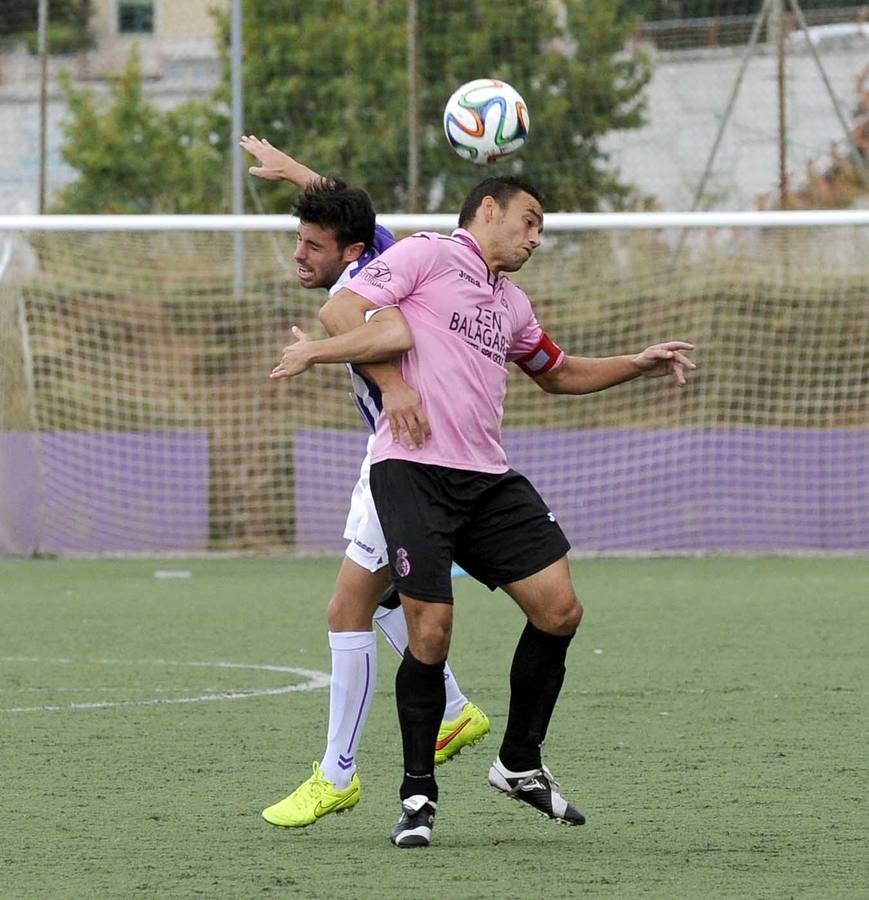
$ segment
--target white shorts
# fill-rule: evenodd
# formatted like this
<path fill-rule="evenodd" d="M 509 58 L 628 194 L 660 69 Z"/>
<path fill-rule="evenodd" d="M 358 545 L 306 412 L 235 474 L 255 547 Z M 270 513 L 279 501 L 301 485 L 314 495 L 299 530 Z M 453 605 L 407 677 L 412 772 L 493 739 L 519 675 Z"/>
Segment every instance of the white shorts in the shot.
<path fill-rule="evenodd" d="M 345 526 L 344 536 L 349 542 L 344 554 L 352 561 L 371 572 L 376 572 L 385 566 L 388 561 L 386 542 L 379 520 L 369 485 L 370 453 L 374 438 L 373 433 L 368 442 L 366 453 L 361 465 L 359 478 L 352 493 L 350 507 Z"/>

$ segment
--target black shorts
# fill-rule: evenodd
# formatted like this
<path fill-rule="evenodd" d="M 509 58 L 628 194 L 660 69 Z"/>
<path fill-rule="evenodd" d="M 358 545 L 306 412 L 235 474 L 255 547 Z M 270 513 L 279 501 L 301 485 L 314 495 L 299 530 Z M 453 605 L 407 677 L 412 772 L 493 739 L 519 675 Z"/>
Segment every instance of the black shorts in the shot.
<path fill-rule="evenodd" d="M 565 556 L 570 546 L 553 514 L 527 478 L 512 470 L 495 475 L 399 460 L 385 460 L 371 466 L 370 486 L 386 540 L 393 583 L 401 593 L 413 598 L 433 602 L 452 603 L 451 569 L 453 561 L 491 590 L 535 574 Z"/>

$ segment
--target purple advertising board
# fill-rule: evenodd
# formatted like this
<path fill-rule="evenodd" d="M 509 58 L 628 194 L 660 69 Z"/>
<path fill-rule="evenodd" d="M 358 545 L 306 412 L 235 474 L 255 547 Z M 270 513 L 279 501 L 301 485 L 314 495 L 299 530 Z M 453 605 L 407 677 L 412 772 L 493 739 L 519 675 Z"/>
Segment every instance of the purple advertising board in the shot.
<path fill-rule="evenodd" d="M 503 440 L 512 466 L 530 478 L 551 507 L 576 551 L 772 552 L 869 550 L 869 429 L 698 429 L 506 430 Z M 295 435 L 297 549 L 315 551 L 343 549 L 343 524 L 365 445 L 365 434 L 333 430 L 299 430 Z"/>
<path fill-rule="evenodd" d="M 26 554 L 193 551 L 208 548 L 209 477 L 208 436 L 201 432 L 108 432 L 44 433 L 0 432 L 0 553 Z"/>

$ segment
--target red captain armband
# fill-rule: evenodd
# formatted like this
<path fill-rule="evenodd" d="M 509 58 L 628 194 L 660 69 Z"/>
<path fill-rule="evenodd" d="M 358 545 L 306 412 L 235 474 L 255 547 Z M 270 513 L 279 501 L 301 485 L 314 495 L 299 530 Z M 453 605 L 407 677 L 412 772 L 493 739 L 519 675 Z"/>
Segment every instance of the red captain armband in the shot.
<path fill-rule="evenodd" d="M 544 332 L 537 346 L 530 352 L 514 361 L 529 377 L 537 377 L 549 371 L 562 361 L 565 352 Z"/>

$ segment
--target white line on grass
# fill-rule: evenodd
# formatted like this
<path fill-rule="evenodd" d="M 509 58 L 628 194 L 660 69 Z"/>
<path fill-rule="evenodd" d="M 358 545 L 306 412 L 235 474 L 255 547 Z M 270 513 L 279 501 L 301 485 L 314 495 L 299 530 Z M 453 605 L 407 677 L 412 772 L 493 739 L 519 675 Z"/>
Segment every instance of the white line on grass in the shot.
<path fill-rule="evenodd" d="M 135 706 L 151 706 L 169 704 L 184 704 L 244 699 L 280 695 L 298 691 L 309 691 L 329 686 L 330 676 L 326 673 L 304 668 L 264 664 L 252 664 L 223 661 L 193 661 L 97 659 L 83 662 L 98 665 L 133 665 L 255 670 L 297 675 L 307 680 L 299 683 L 271 688 L 258 688 L 212 692 L 191 697 L 171 698 L 162 697 L 136 700 L 75 703 L 64 705 L 44 705 L 25 707 L 0 708 L 0 713 L 13 713 L 55 711 L 73 711 Z M 68 658 L 16 657 L 0 657 L 0 662 L 16 662 L 70 665 L 80 662 Z"/>

